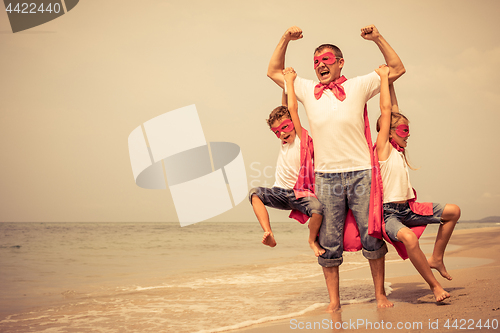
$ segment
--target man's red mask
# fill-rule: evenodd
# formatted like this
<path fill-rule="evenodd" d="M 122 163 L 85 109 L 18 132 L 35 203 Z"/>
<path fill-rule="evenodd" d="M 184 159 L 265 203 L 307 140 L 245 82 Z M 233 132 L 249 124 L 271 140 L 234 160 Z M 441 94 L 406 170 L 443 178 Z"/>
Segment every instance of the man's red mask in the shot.
<path fill-rule="evenodd" d="M 319 56 L 315 56 L 314 59 L 314 69 L 316 69 L 319 65 L 322 62 L 329 65 L 334 64 L 336 61 L 336 56 L 331 52 L 327 52 Z"/>

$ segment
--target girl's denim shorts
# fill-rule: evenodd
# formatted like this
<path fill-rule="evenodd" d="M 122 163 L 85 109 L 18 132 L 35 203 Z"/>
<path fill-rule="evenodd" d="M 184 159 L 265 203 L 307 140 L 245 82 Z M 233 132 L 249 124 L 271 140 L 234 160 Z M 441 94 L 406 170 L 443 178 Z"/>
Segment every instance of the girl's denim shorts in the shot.
<path fill-rule="evenodd" d="M 385 225 L 387 234 L 392 241 L 399 241 L 397 238 L 397 234 L 400 229 L 406 227 L 422 226 L 422 225 L 442 223 L 441 218 L 445 205 L 437 203 L 433 203 L 433 215 L 424 216 L 414 213 L 410 208 L 408 203 L 383 203 Z"/>

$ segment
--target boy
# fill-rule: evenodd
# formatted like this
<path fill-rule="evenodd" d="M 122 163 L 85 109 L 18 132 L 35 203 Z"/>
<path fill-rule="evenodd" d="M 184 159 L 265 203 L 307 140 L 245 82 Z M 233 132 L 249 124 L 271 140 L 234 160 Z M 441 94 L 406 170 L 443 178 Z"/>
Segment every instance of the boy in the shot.
<path fill-rule="evenodd" d="M 250 190 L 249 197 L 257 218 L 264 231 L 262 243 L 271 247 L 276 246 L 276 241 L 272 232 L 266 206 L 284 210 L 292 210 L 290 217 L 296 219 L 303 224 L 310 218 L 309 227 L 309 244 L 317 257 L 325 252 L 316 239 L 323 218 L 322 213 L 323 209 L 314 192 L 315 184 L 315 179 L 313 161 L 314 153 L 312 141 L 306 129 L 302 128 L 298 114 L 298 106 L 294 88 L 294 81 L 297 75 L 292 68 L 285 68 L 283 72 L 288 93 L 287 99 L 283 95 L 283 104 L 288 104 L 288 108 L 284 105 L 276 108 L 271 113 L 267 122 L 271 129 L 281 142 L 281 148 L 278 159 L 275 177 L 275 185 L 271 188 L 258 187 Z"/>

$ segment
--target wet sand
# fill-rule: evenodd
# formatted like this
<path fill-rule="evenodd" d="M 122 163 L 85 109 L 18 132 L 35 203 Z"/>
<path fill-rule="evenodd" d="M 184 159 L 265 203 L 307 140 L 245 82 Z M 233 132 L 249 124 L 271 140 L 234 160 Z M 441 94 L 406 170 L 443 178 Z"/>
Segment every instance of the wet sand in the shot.
<path fill-rule="evenodd" d="M 408 260 L 403 261 L 397 257 L 393 248 L 386 257 L 386 281 L 391 284 L 392 292 L 388 298 L 395 304 L 394 308 L 377 309 L 375 302 L 343 305 L 341 313 L 332 314 L 325 312 L 326 307 L 299 317 L 257 325 L 234 331 L 241 333 L 327 332 L 343 331 L 366 332 L 380 331 L 423 332 L 449 332 L 465 330 L 469 332 L 492 332 L 500 330 L 500 261 L 498 257 L 500 253 L 500 227 L 462 230 L 455 231 L 445 254 L 445 264 L 453 280 L 447 281 L 434 271 L 435 276 L 445 289 L 450 293 L 451 297 L 440 303 L 435 303 L 433 295 L 428 286 Z M 426 255 L 431 252 L 435 235 L 422 236 L 421 246 Z M 350 278 L 348 274 L 340 274 L 341 281 Z M 364 272 L 355 274 L 364 274 L 369 279 L 369 272 L 367 268 Z"/>

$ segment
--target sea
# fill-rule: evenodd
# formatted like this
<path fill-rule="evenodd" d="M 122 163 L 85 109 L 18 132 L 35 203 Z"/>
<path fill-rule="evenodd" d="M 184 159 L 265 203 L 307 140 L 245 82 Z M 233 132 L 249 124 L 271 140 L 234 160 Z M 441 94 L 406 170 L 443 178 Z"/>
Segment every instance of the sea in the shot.
<path fill-rule="evenodd" d="M 201 333 L 229 331 L 268 321 L 295 317 L 326 306 L 329 300 L 321 268 L 307 242 L 308 234 L 307 226 L 291 222 L 273 223 L 273 229 L 278 245 L 273 248 L 261 244 L 262 231 L 258 223 L 199 223 L 184 227 L 176 223 L 16 223 L 1 222 L 0 227 L 0 332 L 196 332 Z M 373 286 L 370 278 L 360 274 L 359 278 L 340 280 L 341 303 L 373 302 Z M 360 252 L 346 253 L 339 272 L 362 270 L 369 265 Z M 499 226 L 495 223 L 458 223 L 457 229 Z M 393 251 L 387 256 L 386 261 L 401 261 Z M 386 282 L 386 292 L 391 293 L 390 284 Z M 438 229 L 427 228 L 433 233 Z"/>

